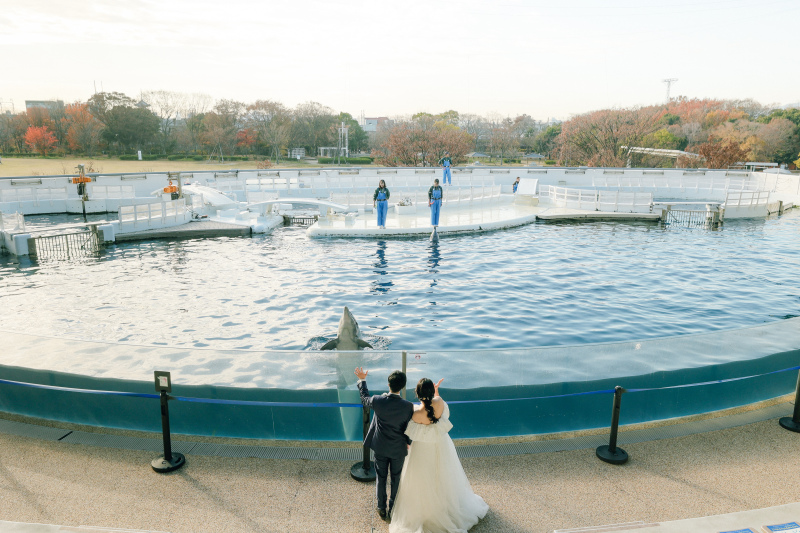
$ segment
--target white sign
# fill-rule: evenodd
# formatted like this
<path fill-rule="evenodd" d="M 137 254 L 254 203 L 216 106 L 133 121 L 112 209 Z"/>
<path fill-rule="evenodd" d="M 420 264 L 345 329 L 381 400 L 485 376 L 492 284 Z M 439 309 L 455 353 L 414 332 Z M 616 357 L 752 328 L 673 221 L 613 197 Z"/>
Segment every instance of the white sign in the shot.
<path fill-rule="evenodd" d="M 140 149 L 138 152 L 138 160 L 141 161 L 142 159 L 142 153 Z"/>

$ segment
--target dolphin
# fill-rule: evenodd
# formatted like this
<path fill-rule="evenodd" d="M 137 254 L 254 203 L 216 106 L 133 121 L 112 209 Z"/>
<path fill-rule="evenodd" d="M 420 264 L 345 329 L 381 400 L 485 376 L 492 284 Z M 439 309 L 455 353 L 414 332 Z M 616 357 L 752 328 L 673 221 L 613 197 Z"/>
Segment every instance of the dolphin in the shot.
<path fill-rule="evenodd" d="M 367 347 L 372 348 L 370 344 L 360 338 L 360 332 L 358 324 L 349 309 L 345 306 L 339 325 L 337 337 L 322 346 L 320 350 L 337 350 L 344 351 L 359 350 Z"/>
<path fill-rule="evenodd" d="M 431 234 L 430 239 L 431 242 L 438 242 L 439 240 L 438 232 L 436 227 L 435 226 Z"/>

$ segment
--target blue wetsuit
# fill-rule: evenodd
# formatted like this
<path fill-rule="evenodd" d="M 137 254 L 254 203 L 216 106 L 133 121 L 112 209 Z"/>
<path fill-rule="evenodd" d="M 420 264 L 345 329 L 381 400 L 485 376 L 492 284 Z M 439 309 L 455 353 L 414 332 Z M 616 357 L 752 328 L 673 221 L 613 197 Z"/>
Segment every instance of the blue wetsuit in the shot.
<path fill-rule="evenodd" d="M 443 194 L 441 186 L 432 186 L 429 190 L 428 194 L 431 211 L 431 223 L 434 227 L 439 225 L 439 218 L 442 202 Z"/>
<path fill-rule="evenodd" d="M 450 156 L 444 156 L 439 162 L 443 168 L 443 179 L 442 184 L 452 184 L 451 171 L 451 166 L 452 164 Z"/>
<path fill-rule="evenodd" d="M 377 225 L 381 227 L 385 226 L 388 207 L 388 201 L 390 194 L 388 188 L 380 187 L 375 192 L 373 198 L 377 205 Z"/>

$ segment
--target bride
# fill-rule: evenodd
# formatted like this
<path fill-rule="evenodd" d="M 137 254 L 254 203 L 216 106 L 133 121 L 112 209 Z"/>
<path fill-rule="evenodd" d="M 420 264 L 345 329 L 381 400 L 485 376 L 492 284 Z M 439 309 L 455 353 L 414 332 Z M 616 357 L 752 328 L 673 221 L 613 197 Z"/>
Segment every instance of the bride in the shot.
<path fill-rule="evenodd" d="M 442 380 L 435 384 L 426 377 L 418 382 L 415 393 L 421 404 L 416 406 L 406 432 L 412 441 L 410 450 L 402 470 L 398 493 L 394 508 L 391 512 L 390 533 L 464 533 L 486 515 L 489 507 L 480 496 L 474 494 L 460 462 L 454 445 L 448 433 L 453 426 L 449 420 L 449 407 L 437 392 Z"/>

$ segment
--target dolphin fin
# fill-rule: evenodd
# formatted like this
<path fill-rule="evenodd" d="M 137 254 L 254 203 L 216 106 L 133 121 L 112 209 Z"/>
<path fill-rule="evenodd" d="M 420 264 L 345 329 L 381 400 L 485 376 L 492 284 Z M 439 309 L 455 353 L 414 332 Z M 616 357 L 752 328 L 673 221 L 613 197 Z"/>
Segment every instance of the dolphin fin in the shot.
<path fill-rule="evenodd" d="M 338 345 L 339 341 L 338 337 L 324 344 L 320 349 L 321 350 L 335 350 Z"/>
<path fill-rule="evenodd" d="M 356 339 L 356 343 L 359 348 L 365 348 L 367 347 L 372 348 L 374 347 L 367 342 L 361 339 Z"/>

